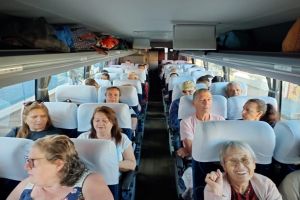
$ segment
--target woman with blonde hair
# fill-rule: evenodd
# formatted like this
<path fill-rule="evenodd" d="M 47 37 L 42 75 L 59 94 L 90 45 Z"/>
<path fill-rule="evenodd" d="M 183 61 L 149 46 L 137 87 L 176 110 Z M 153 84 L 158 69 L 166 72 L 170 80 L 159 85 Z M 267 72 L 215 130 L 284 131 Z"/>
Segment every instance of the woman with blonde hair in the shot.
<path fill-rule="evenodd" d="M 87 170 L 85 166 L 79 158 L 78 154 L 75 149 L 74 143 L 66 136 L 62 135 L 54 135 L 41 138 L 35 141 L 26 159 L 25 169 L 28 171 L 29 176 L 21 182 L 19 184 L 8 197 L 7 200 L 13 200 L 18 199 L 22 200 L 35 199 L 53 199 L 76 200 L 93 200 L 97 199 L 112 200 L 113 197 L 108 187 L 105 183 L 104 180 L 100 174 Z"/>
<path fill-rule="evenodd" d="M 24 103 L 24 106 L 22 114 L 22 123 L 21 127 L 17 127 L 12 129 L 6 136 L 9 137 L 27 138 L 28 139 L 35 140 L 39 138 L 43 137 L 47 135 L 57 134 L 61 133 L 61 130 L 53 126 L 52 123 L 47 107 L 40 101 L 29 101 L 31 102 Z"/>

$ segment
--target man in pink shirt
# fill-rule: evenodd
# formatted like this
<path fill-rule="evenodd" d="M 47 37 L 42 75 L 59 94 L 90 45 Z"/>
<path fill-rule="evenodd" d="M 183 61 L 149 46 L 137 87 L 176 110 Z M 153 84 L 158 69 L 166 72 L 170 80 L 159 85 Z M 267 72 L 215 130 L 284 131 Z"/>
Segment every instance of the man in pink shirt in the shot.
<path fill-rule="evenodd" d="M 193 115 L 181 120 L 180 125 L 180 132 L 181 140 L 183 143 L 183 147 L 177 150 L 177 155 L 183 158 L 186 157 L 190 156 L 192 151 L 192 143 L 195 131 L 195 126 L 198 120 L 199 121 L 206 121 L 225 120 L 222 116 L 218 115 L 215 115 L 211 113 L 212 101 L 212 96 L 209 90 L 207 89 L 198 89 L 193 95 L 193 106 L 195 107 L 196 111 Z"/>

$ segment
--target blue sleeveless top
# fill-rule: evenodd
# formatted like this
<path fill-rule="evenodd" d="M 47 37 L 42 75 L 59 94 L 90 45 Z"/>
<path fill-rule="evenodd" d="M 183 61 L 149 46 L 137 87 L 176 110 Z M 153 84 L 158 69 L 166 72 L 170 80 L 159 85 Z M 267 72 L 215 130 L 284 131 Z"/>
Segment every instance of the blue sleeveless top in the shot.
<path fill-rule="evenodd" d="M 83 184 L 87 176 L 93 172 L 90 171 L 85 171 L 83 175 L 81 177 L 73 187 L 73 190 L 63 199 L 66 200 L 84 200 L 83 193 L 82 195 L 82 190 Z M 21 200 L 33 200 L 31 197 L 31 193 L 34 186 L 34 185 L 29 183 L 25 188 L 22 193 L 20 199 Z"/>

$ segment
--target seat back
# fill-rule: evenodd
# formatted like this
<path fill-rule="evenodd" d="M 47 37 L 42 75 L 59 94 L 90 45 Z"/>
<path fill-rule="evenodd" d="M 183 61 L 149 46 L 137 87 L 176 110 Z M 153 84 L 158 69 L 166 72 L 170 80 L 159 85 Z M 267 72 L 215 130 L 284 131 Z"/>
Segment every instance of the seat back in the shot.
<path fill-rule="evenodd" d="M 121 67 L 122 66 L 121 65 L 117 65 L 117 66 L 121 66 L 120 67 L 118 67 L 112 66 L 103 68 L 103 70 L 105 70 L 109 72 L 110 74 L 110 72 L 114 73 L 123 74 L 124 72 L 124 71 Z"/>
<path fill-rule="evenodd" d="M 285 121 L 281 121 L 277 122 L 274 128 L 275 133 L 276 137 L 276 145 L 275 147 L 274 156 L 273 156 L 275 160 L 281 163 L 288 164 L 300 164 L 300 120 L 287 120 Z"/>
<path fill-rule="evenodd" d="M 169 80 L 168 87 L 168 91 L 172 91 L 175 85 L 181 84 L 186 81 L 190 80 L 193 81 L 193 77 L 191 76 L 179 76 L 177 77 L 171 77 Z"/>
<path fill-rule="evenodd" d="M 138 94 L 142 94 L 142 90 L 141 81 L 139 80 L 114 80 L 113 82 L 113 86 L 118 86 L 129 85 L 127 84 L 134 86 L 137 90 L 137 91 Z"/>
<path fill-rule="evenodd" d="M 275 134 L 272 128 L 266 122 L 256 121 L 230 120 L 232 121 L 219 121 L 197 122 L 195 129 L 195 133 L 192 145 L 192 153 L 193 183 L 193 190 L 195 199 L 198 200 L 203 199 L 203 191 L 206 184 L 205 179 L 206 174 L 218 168 L 220 169 L 219 161 L 219 151 L 223 143 L 229 141 L 240 141 L 248 143 L 252 148 L 256 156 L 256 172 L 266 175 L 270 174 L 270 164 L 272 161 L 272 157 L 275 146 Z"/>
<path fill-rule="evenodd" d="M 101 87 L 105 86 L 108 87 L 112 85 L 111 81 L 110 80 L 96 79 L 95 77 L 95 80 L 99 85 Z"/>
<path fill-rule="evenodd" d="M 89 103 L 85 104 L 81 104 L 78 108 L 78 132 L 85 132 L 90 130 L 91 128 L 90 120 L 91 120 L 93 113 L 96 107 L 102 106 L 106 106 L 111 108 L 115 111 L 119 126 L 121 128 L 131 129 L 131 116 L 128 105 L 127 105 L 123 103 Z"/>
<path fill-rule="evenodd" d="M 173 101 L 180 98 L 182 95 L 183 97 L 182 90 L 182 84 L 178 84 L 174 86 L 172 93 L 172 101 Z M 208 88 L 207 87 L 207 85 L 202 83 L 198 83 L 200 84 L 196 84 L 196 89 Z"/>
<path fill-rule="evenodd" d="M 121 92 L 120 101 L 123 103 L 127 104 L 127 105 L 132 107 L 134 106 L 138 106 L 139 104 L 139 100 L 137 91 L 135 87 L 133 86 L 118 86 L 119 89 L 120 87 Z M 100 87 L 98 93 L 98 102 L 101 103 L 105 102 L 105 95 L 107 87 Z"/>
<path fill-rule="evenodd" d="M 24 170 L 25 160 L 25 156 L 27 156 L 33 143 L 33 141 L 28 139 L 20 138 L 4 137 L 0 137 L 0 178 L 4 178 L 9 179 L 20 181 L 27 177 L 28 175 L 25 169 Z"/>
<path fill-rule="evenodd" d="M 84 162 L 88 169 L 93 170 L 99 173 L 103 176 L 105 181 L 107 185 L 114 185 L 119 183 L 119 165 L 116 146 L 114 142 L 108 140 L 98 139 L 83 139 L 73 138 L 72 141 L 74 142 L 77 153 L 78 152 L 80 159 Z"/>
<path fill-rule="evenodd" d="M 226 93 L 226 89 L 228 82 L 214 82 L 216 83 L 212 83 L 210 89 L 211 93 L 215 95 L 222 95 L 226 97 L 227 96 Z M 248 91 L 248 87 L 246 83 L 240 82 L 239 83 L 241 87 L 242 91 L 241 97 L 242 96 L 247 96 Z"/>
<path fill-rule="evenodd" d="M 97 101 L 97 90 L 94 86 L 82 85 L 61 85 L 56 88 L 55 97 L 56 101 L 58 102 L 62 102 L 68 99 L 69 99 L 74 103 L 78 104 L 85 103 L 96 103 Z"/>
<path fill-rule="evenodd" d="M 227 112 L 228 119 L 241 119 L 242 117 L 242 113 L 244 104 L 250 99 L 256 98 L 259 99 L 263 100 L 266 103 L 272 104 L 274 107 L 275 108 L 277 109 L 277 101 L 275 98 L 266 96 L 234 96 L 236 97 L 232 97 L 228 98 L 227 103 L 227 108 L 228 114 Z"/>
<path fill-rule="evenodd" d="M 207 75 L 215 76 L 214 75 L 212 71 L 204 71 L 198 70 L 196 71 L 192 71 L 191 74 L 195 81 L 196 83 L 196 80 L 200 77 Z"/>
<path fill-rule="evenodd" d="M 77 137 L 77 106 L 75 103 L 63 102 L 44 102 L 45 105 L 48 109 L 50 117 L 54 127 L 64 129 L 69 137 Z"/>
<path fill-rule="evenodd" d="M 191 95 L 187 95 L 189 96 L 182 96 L 180 99 L 179 107 L 178 112 L 178 119 L 183 119 L 190 116 L 194 113 L 195 113 L 195 108 L 193 105 L 192 100 L 193 102 L 193 96 Z M 212 107 L 211 113 L 217 115 L 219 115 L 225 118 L 226 120 L 227 116 L 227 100 L 224 96 L 218 95 L 212 95 L 213 98 Z"/>

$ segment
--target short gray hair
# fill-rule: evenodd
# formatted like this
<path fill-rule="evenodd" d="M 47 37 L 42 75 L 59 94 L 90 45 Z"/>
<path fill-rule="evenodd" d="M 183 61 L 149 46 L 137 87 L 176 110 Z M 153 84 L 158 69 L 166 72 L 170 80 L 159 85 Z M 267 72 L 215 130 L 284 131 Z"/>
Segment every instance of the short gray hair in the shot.
<path fill-rule="evenodd" d="M 224 165 L 225 161 L 224 158 L 226 153 L 228 149 L 233 148 L 239 149 L 249 153 L 254 161 L 256 160 L 256 158 L 255 154 L 253 150 L 250 146 L 250 145 L 245 142 L 237 141 L 226 141 L 222 146 L 220 150 L 219 155 L 221 165 Z"/>

